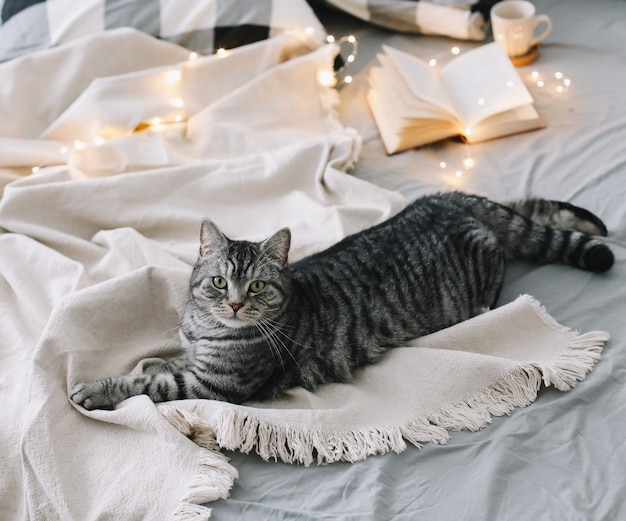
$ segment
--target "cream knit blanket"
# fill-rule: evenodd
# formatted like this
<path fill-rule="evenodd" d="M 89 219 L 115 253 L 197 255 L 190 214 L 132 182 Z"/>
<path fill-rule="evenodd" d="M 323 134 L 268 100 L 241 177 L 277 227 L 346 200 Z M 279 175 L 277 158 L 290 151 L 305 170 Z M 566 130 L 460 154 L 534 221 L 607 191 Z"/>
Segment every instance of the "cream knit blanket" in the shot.
<path fill-rule="evenodd" d="M 401 197 L 344 174 L 358 156 L 359 138 L 336 118 L 337 92 L 319 83 L 331 69 L 334 47 L 309 48 L 303 35 L 287 36 L 248 46 L 225 56 L 189 60 L 188 51 L 130 30 L 113 31 L 0 65 L 0 108 L 0 181 L 3 192 L 0 208 L 0 462 L 0 518 L 13 520 L 162 519 L 205 519 L 209 509 L 200 505 L 227 495 L 236 474 L 218 447 L 258 452 L 264 457 L 304 463 L 355 460 L 425 442 L 446 443 L 449 429 L 479 429 L 495 415 L 532 402 L 542 381 L 565 391 L 584 376 L 598 359 L 605 333 L 577 334 L 560 327 L 528 297 L 450 329 L 420 340 L 415 347 L 395 349 L 379 364 L 362 372 L 354 385 L 328 386 L 315 395 L 294 389 L 285 400 L 257 407 L 195 401 L 154 404 L 145 396 L 133 397 L 113 411 L 84 411 L 68 402 L 68 390 L 79 380 L 126 374 L 144 357 L 167 357 L 176 354 L 176 331 L 190 271 L 197 254 L 200 220 L 207 215 L 234 237 L 262 237 L 285 225 L 293 228 L 294 259 L 392 215 L 406 204 Z"/>

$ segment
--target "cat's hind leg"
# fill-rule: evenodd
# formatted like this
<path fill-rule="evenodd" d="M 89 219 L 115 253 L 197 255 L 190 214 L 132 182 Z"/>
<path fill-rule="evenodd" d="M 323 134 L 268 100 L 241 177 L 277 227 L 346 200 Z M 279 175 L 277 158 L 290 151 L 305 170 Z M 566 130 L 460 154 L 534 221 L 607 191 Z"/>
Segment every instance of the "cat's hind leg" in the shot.
<path fill-rule="evenodd" d="M 537 198 L 532 198 L 511 202 L 504 204 L 523 216 L 537 223 L 550 228 L 562 230 L 573 230 L 591 235 L 606 236 L 608 232 L 606 226 L 601 219 L 590 211 L 567 202 L 548 200 Z"/>
<path fill-rule="evenodd" d="M 483 265 L 484 273 L 482 284 L 482 298 L 480 303 L 474 310 L 474 315 L 478 315 L 486 312 L 495 307 L 503 285 L 506 266 L 506 257 L 504 249 L 494 234 L 490 234 L 490 238 L 486 240 L 480 256 L 478 260 Z"/>

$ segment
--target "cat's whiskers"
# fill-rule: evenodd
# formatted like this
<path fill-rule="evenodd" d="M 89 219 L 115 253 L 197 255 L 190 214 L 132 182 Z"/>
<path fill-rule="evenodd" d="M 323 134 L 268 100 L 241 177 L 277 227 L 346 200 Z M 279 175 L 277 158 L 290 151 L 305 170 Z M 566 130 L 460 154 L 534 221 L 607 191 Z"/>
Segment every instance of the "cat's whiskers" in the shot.
<path fill-rule="evenodd" d="M 266 320 L 262 323 L 258 324 L 263 327 L 284 349 L 294 362 L 299 369 L 302 369 L 297 360 L 291 352 L 285 343 L 278 335 L 279 333 L 285 338 L 295 345 L 305 346 L 296 342 L 282 331 L 278 325 L 271 324 L 274 321 Z"/>
<path fill-rule="evenodd" d="M 262 336 L 268 343 L 270 347 L 271 352 L 276 355 L 276 356 L 280 362 L 282 368 L 285 369 L 284 360 L 280 351 L 280 346 L 276 343 L 279 341 L 262 323 L 258 322 L 253 322 L 256 329 L 260 332 Z"/>
<path fill-rule="evenodd" d="M 306 348 L 307 346 L 297 341 L 289 336 L 283 329 L 294 329 L 294 326 L 286 324 L 281 323 L 271 319 L 266 319 L 265 322 L 274 327 L 274 331 L 281 334 L 285 338 L 290 341 L 294 345 Z"/>

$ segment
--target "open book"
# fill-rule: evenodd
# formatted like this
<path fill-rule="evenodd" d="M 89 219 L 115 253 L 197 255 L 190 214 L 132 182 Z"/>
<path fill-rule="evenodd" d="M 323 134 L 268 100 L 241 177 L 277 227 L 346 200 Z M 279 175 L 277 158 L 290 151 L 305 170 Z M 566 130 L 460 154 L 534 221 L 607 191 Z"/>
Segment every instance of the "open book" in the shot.
<path fill-rule="evenodd" d="M 385 53 L 377 56 L 382 66 L 372 68 L 369 79 L 371 88 L 367 96 L 369 104 L 388 154 L 431 143 L 457 135 L 469 143 L 477 142 L 544 127 L 544 123 L 534 106 L 532 97 L 506 54 L 497 43 L 491 43 L 463 53 L 442 67 L 433 67 L 419 58 L 387 46 L 383 46 Z"/>

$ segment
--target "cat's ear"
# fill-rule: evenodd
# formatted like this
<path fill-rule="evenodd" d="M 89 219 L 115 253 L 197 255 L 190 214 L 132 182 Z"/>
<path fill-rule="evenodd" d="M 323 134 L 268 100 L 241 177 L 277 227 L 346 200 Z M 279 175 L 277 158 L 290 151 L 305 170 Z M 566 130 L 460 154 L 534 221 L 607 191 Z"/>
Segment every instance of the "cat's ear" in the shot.
<path fill-rule="evenodd" d="M 220 231 L 215 224 L 209 218 L 202 221 L 200 233 L 200 248 L 199 250 L 200 256 L 205 256 L 208 252 L 223 248 L 227 245 L 227 239 Z"/>
<path fill-rule="evenodd" d="M 283 228 L 261 243 L 261 251 L 281 266 L 284 266 L 287 262 L 291 239 L 291 233 L 289 228 Z"/>

